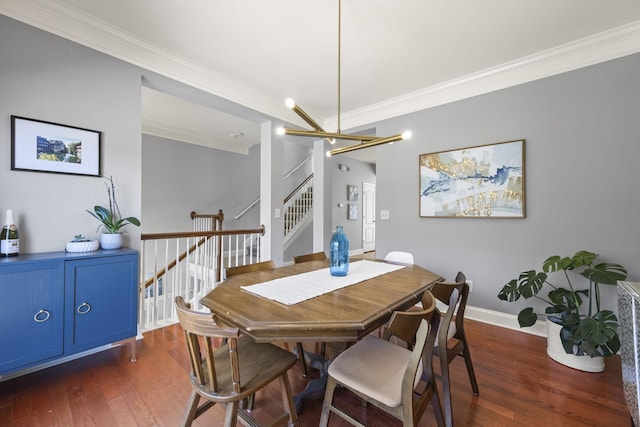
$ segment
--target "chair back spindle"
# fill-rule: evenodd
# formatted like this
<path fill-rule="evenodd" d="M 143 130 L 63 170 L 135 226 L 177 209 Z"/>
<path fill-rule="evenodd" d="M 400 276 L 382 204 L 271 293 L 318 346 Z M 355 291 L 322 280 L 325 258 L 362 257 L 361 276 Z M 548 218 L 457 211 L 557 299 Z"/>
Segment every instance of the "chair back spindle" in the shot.
<path fill-rule="evenodd" d="M 239 403 L 279 377 L 282 393 L 282 400 L 285 411 L 277 420 L 289 419 L 289 424 L 298 425 L 297 416 L 287 372 L 296 362 L 295 356 L 283 349 L 272 344 L 260 344 L 241 334 L 238 328 L 230 327 L 216 323 L 215 317 L 210 313 L 192 311 L 182 296 L 176 296 L 175 306 L 180 323 L 184 330 L 190 361 L 192 390 L 181 425 L 192 426 L 193 420 L 217 403 L 226 403 L 225 427 L 235 426 L 237 417 L 240 417 L 244 425 L 260 425 L 249 413 L 239 410 Z M 216 348 L 213 342 L 223 342 L 227 342 Z M 243 383 L 241 372 L 248 372 Z M 208 401 L 199 406 L 199 400 L 204 399 Z"/>

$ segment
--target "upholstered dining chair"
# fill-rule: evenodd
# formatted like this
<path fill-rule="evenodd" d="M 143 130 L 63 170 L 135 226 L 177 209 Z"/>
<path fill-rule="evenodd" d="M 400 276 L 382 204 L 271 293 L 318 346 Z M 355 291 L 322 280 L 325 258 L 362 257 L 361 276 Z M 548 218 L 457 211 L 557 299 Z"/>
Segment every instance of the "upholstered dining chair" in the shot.
<path fill-rule="evenodd" d="M 296 364 L 296 358 L 292 353 L 272 344 L 266 343 L 257 343 L 247 336 L 241 336 L 238 328 L 229 327 L 215 322 L 215 317 L 208 313 L 192 311 L 182 297 L 178 295 L 175 299 L 175 306 L 181 326 L 184 330 L 190 358 L 191 372 L 190 377 L 192 389 L 181 424 L 183 426 L 191 426 L 194 420 L 211 407 L 219 403 L 226 405 L 225 427 L 234 427 L 239 416 L 244 425 L 258 425 L 257 421 L 248 413 L 239 409 L 239 403 L 278 378 L 280 382 L 284 412 L 276 418 L 279 423 L 288 418 L 290 425 L 298 425 L 298 420 L 287 371 Z M 216 349 L 212 341 L 215 338 L 227 338 L 227 343 Z M 206 401 L 199 405 L 201 399 Z"/>
<path fill-rule="evenodd" d="M 391 251 L 387 253 L 384 259 L 385 261 L 410 265 L 414 265 L 414 258 L 412 253 L 404 251 Z M 379 336 L 382 336 L 387 325 L 384 325 L 379 328 L 378 333 Z"/>
<path fill-rule="evenodd" d="M 433 377 L 432 358 L 434 345 L 441 316 L 436 306 L 435 299 L 429 291 L 425 291 L 422 300 L 423 310 L 419 311 L 394 312 L 388 326 L 384 338 L 368 335 L 343 352 L 329 365 L 327 383 L 319 426 L 326 427 L 332 412 L 354 425 L 363 426 L 359 421 L 333 404 L 335 390 L 337 386 L 344 387 L 366 402 L 370 403 L 401 420 L 404 426 L 416 426 L 429 404 L 432 404 L 438 426 L 444 425 L 442 410 L 435 381 Z M 408 343 L 412 350 L 394 344 L 386 340 L 392 335 Z M 421 378 L 426 381 L 424 388 L 420 390 Z"/>
<path fill-rule="evenodd" d="M 403 251 L 391 251 L 386 255 L 384 260 L 387 261 L 400 263 L 407 264 L 414 264 L 414 258 L 412 253 Z"/>
<path fill-rule="evenodd" d="M 464 317 L 469 291 L 469 286 L 463 273 L 459 272 L 456 277 L 454 283 L 436 282 L 430 289 L 435 298 L 447 307 L 440 325 L 437 340 L 435 345 L 434 354 L 439 358 L 441 370 L 442 398 L 446 424 L 449 427 L 453 425 L 453 416 L 450 381 L 449 366 L 452 360 L 457 356 L 463 356 L 474 396 L 479 395 L 479 390 L 475 375 L 467 339 L 464 328 Z"/>
<path fill-rule="evenodd" d="M 325 252 L 321 251 L 302 255 L 293 256 L 294 264 L 298 264 L 304 262 L 319 260 L 326 260 L 327 258 Z M 306 362 L 304 355 L 304 351 L 303 346 L 301 342 L 296 343 L 297 352 L 301 361 L 303 370 L 303 377 L 307 378 L 308 374 L 308 370 Z M 321 348 L 320 352 L 324 357 L 325 351 L 325 343 L 321 343 Z"/>

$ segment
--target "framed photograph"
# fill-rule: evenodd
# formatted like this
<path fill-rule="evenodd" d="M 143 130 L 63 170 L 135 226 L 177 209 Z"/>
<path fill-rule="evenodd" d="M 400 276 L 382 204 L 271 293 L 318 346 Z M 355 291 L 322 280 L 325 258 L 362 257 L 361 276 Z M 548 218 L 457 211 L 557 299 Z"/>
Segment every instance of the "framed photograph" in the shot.
<path fill-rule="evenodd" d="M 11 116 L 11 130 L 12 134 L 11 147 L 12 152 L 11 165 L 11 170 L 18 170 L 96 176 L 101 176 L 100 150 L 101 146 L 101 132 L 87 129 L 58 124 L 15 116 Z"/>
<path fill-rule="evenodd" d="M 493 218 L 525 218 L 524 148 L 525 140 L 510 141 L 447 151 L 419 155 L 419 216 L 424 217 L 470 217 Z"/>
<path fill-rule="evenodd" d="M 347 185 L 347 200 L 350 201 L 357 201 L 358 199 L 358 186 L 352 185 Z"/>
<path fill-rule="evenodd" d="M 348 204 L 348 211 L 347 209 L 348 215 L 348 220 L 357 220 L 358 218 L 358 205 L 356 204 Z"/>

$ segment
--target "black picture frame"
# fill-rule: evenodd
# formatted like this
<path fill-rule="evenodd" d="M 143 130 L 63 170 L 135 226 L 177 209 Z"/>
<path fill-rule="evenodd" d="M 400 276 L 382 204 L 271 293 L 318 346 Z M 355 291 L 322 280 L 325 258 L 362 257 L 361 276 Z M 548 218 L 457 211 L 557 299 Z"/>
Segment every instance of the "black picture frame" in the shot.
<path fill-rule="evenodd" d="M 11 115 L 11 170 L 16 170 L 79 175 L 92 176 L 101 176 L 101 145 L 102 133 L 99 131 Z"/>

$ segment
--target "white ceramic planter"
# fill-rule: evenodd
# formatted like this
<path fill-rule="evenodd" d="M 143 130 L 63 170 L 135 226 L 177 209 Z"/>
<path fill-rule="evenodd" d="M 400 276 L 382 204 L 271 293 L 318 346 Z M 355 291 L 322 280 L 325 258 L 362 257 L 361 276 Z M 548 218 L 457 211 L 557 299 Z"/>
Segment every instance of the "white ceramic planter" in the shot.
<path fill-rule="evenodd" d="M 550 358 L 566 366 L 583 371 L 590 372 L 603 372 L 605 365 L 603 357 L 578 356 L 571 354 L 567 354 L 565 351 L 560 338 L 560 331 L 563 327 L 547 320 L 547 353 Z"/>
<path fill-rule="evenodd" d="M 100 245 L 102 249 L 110 250 L 111 249 L 120 249 L 123 245 L 123 236 L 121 233 L 117 233 L 111 234 L 103 233 L 100 238 Z"/>

